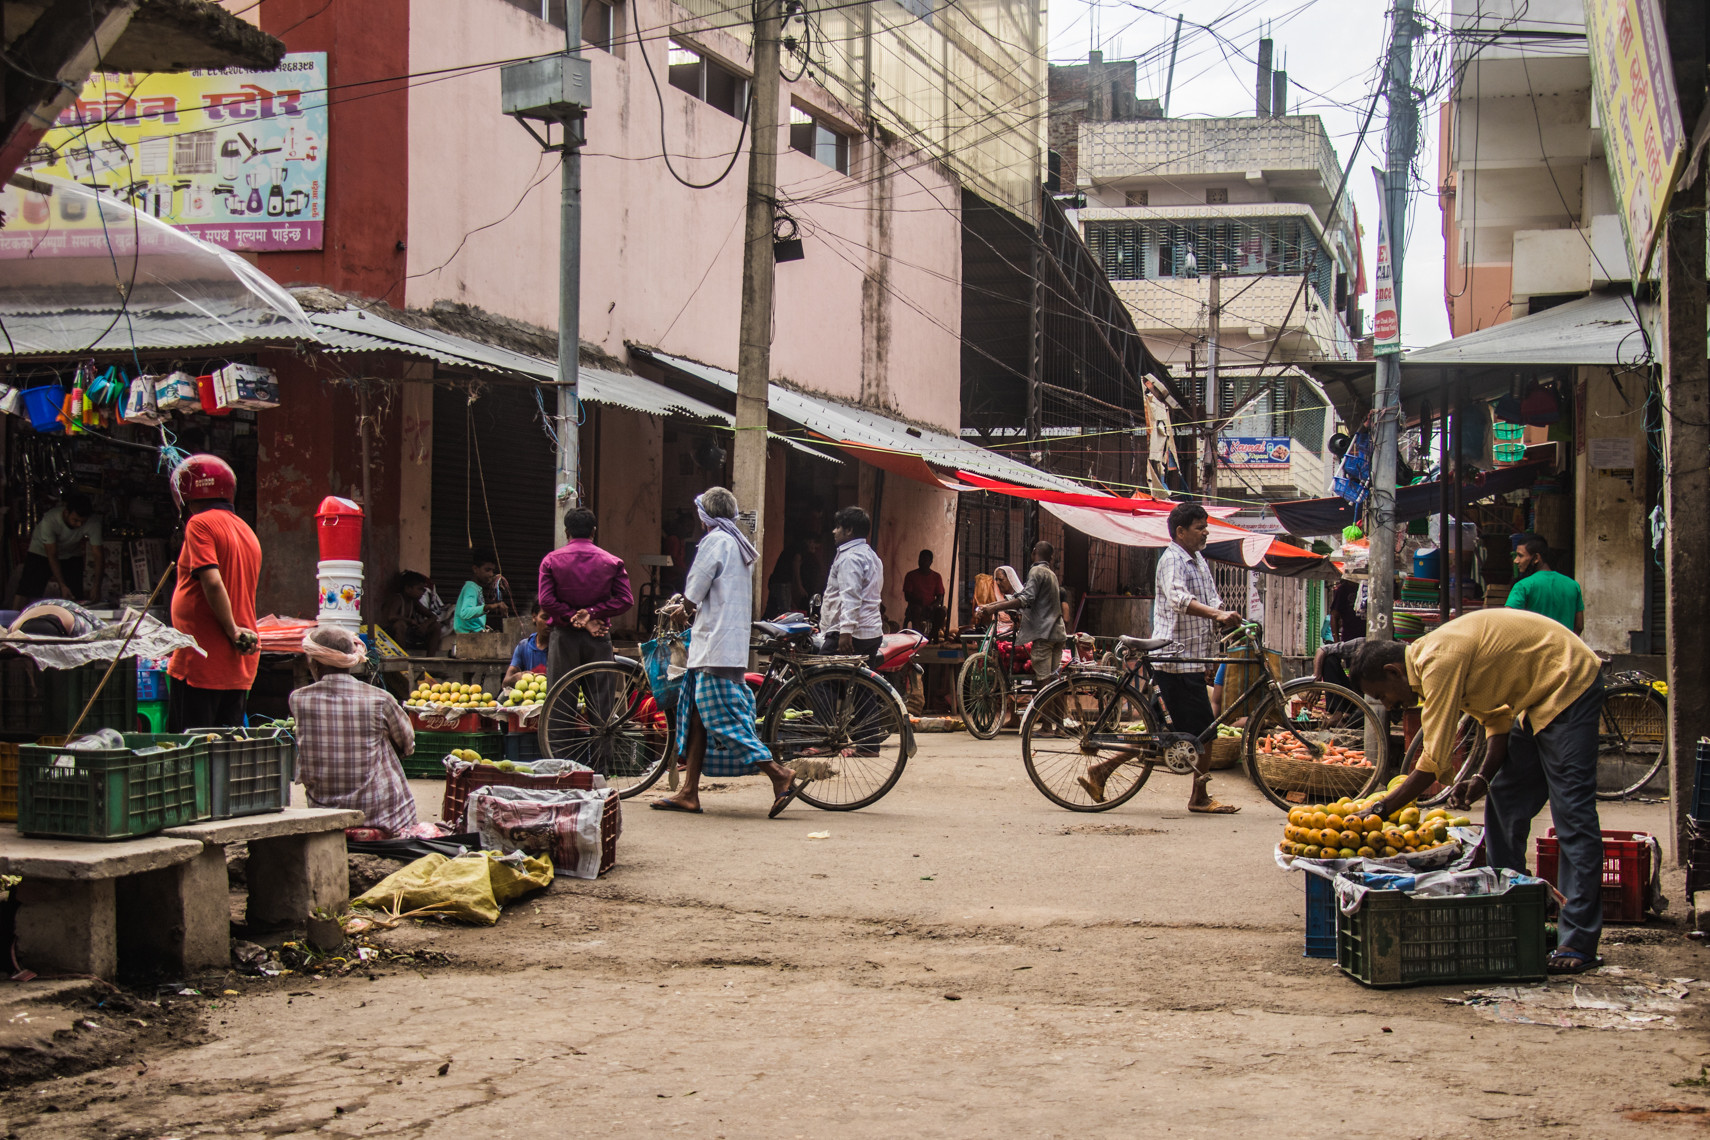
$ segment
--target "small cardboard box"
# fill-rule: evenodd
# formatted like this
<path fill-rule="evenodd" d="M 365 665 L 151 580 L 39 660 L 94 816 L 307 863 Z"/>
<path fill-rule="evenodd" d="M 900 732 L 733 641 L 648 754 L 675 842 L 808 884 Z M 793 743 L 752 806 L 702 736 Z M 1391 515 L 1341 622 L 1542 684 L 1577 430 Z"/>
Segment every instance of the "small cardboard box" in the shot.
<path fill-rule="evenodd" d="M 234 408 L 265 409 L 278 407 L 280 403 L 279 391 L 275 373 L 270 369 L 248 364 L 228 364 L 214 373 L 214 386 L 222 406 Z"/>
<path fill-rule="evenodd" d="M 194 413 L 201 410 L 196 377 L 182 371 L 174 371 L 159 378 L 156 387 L 156 404 L 160 412 Z"/>

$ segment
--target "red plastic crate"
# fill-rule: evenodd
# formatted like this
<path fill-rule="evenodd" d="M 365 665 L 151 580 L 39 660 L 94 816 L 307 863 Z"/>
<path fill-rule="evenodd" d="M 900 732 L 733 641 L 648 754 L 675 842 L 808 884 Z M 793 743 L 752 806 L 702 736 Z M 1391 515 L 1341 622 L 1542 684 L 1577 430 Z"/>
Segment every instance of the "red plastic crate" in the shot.
<path fill-rule="evenodd" d="M 475 733 L 494 730 L 494 722 L 485 720 L 479 712 L 473 710 L 447 716 L 425 714 L 415 708 L 408 711 L 413 726 L 418 732 L 425 731 L 440 733 Z"/>
<path fill-rule="evenodd" d="M 1604 853 L 1603 882 L 1604 922 L 1618 924 L 1642 924 L 1645 920 L 1648 886 L 1651 875 L 1651 854 L 1648 833 L 1606 829 L 1602 831 Z M 1559 847 L 1555 831 L 1552 827 L 1546 834 L 1536 840 L 1536 875 L 1558 888 Z"/>

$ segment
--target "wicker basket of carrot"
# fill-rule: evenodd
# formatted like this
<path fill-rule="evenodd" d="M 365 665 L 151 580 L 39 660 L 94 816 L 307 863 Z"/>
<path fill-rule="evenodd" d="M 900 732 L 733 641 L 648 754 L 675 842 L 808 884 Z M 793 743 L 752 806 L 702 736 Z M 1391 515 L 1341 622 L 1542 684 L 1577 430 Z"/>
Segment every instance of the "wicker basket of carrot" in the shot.
<path fill-rule="evenodd" d="M 1370 778 L 1372 766 L 1362 749 L 1344 745 L 1333 740 L 1320 742 L 1324 751 L 1316 759 L 1297 737 L 1287 732 L 1272 732 L 1255 741 L 1255 762 L 1262 778 L 1273 788 L 1354 795 L 1362 789 Z"/>

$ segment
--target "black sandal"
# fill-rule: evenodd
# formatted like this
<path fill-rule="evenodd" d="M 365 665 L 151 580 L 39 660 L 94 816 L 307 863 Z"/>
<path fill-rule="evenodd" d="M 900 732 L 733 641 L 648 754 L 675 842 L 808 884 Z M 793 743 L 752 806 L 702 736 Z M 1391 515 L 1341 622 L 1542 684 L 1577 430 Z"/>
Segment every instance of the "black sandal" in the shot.
<path fill-rule="evenodd" d="M 1546 973 L 1553 975 L 1577 975 L 1599 968 L 1604 961 L 1596 955 L 1591 955 L 1566 947 L 1557 947 L 1546 959 Z"/>

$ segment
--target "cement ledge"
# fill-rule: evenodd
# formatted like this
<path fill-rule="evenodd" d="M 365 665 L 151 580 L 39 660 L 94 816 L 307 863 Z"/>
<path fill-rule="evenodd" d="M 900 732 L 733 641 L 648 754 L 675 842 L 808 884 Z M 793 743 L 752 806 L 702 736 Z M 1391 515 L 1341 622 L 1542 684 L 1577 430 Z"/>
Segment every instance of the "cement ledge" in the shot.
<path fill-rule="evenodd" d="M 195 840 L 202 843 L 220 846 L 271 838 L 342 830 L 361 825 L 364 813 L 353 809 L 289 807 L 282 811 L 215 821 L 205 821 L 166 829 L 160 834 L 175 840 Z"/>
<path fill-rule="evenodd" d="M 117 841 L 95 841 L 24 837 L 19 835 L 15 825 L 0 826 L 0 873 L 19 875 L 29 879 L 88 880 L 110 879 L 178 865 L 194 859 L 202 849 L 199 844 L 182 839 L 159 836 Z"/>

